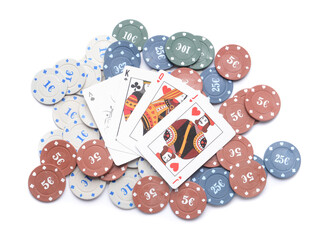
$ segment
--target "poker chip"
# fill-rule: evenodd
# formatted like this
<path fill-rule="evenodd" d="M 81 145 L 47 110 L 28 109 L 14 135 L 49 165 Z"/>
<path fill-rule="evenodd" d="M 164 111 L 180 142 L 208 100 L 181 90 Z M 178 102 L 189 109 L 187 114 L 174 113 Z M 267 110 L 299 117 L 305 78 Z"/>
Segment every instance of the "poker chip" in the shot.
<path fill-rule="evenodd" d="M 147 40 L 143 48 L 143 58 L 146 63 L 150 68 L 158 70 L 166 70 L 172 68 L 173 66 L 169 61 L 166 56 L 165 51 L 165 45 L 167 41 L 168 37 L 163 35 L 159 35 L 152 37 Z"/>
<path fill-rule="evenodd" d="M 220 205 L 224 205 L 230 202 L 234 196 L 234 191 L 231 189 L 229 181 L 229 171 L 226 170 L 222 168 L 213 168 L 205 171 L 200 177 L 198 184 L 204 189 L 206 193 L 207 201 L 209 204 L 218 206 Z"/>
<path fill-rule="evenodd" d="M 222 167 L 228 170 L 230 170 L 237 164 L 249 160 L 253 159 L 253 149 L 252 145 L 248 140 L 248 139 L 240 135 L 234 135 L 236 136 L 229 141 L 222 149 L 217 152 L 217 157 Z"/>
<path fill-rule="evenodd" d="M 209 168 L 202 166 L 204 167 L 199 168 L 190 178 L 190 181 L 194 182 L 198 184 L 199 180 L 201 176 L 205 171 L 209 169 Z"/>
<path fill-rule="evenodd" d="M 82 97 L 75 95 L 71 95 L 73 96 L 65 96 L 61 101 L 54 105 L 52 113 L 53 119 L 58 128 L 63 129 L 70 124 L 75 124 L 82 123 L 82 121 L 80 118 L 79 114 L 79 110 L 80 104 L 84 101 Z"/>
<path fill-rule="evenodd" d="M 178 32 L 171 36 L 167 41 L 165 47 L 165 51 L 166 55 L 170 62 L 177 66 L 189 66 L 193 64 L 200 58 L 201 52 L 201 44 L 193 34 L 186 32 Z"/>
<path fill-rule="evenodd" d="M 250 116 L 247 111 L 245 107 L 245 97 L 234 97 L 225 101 L 220 107 L 219 111 L 235 131 L 238 134 L 242 134 L 250 130 L 254 124 L 255 120 L 255 119 Z"/>
<path fill-rule="evenodd" d="M 82 88 L 85 83 L 86 79 L 86 74 L 84 68 L 81 64 L 81 63 L 73 59 L 64 59 L 62 60 L 61 60 L 55 64 L 55 69 L 60 70 L 63 74 L 67 83 L 67 93 L 65 94 L 69 95 L 77 93 Z"/>
<path fill-rule="evenodd" d="M 131 161 L 127 163 L 128 168 L 138 169 L 136 168 L 138 168 L 138 164 L 139 158 L 136 159 Z"/>
<path fill-rule="evenodd" d="M 82 144 L 92 139 L 99 139 L 100 135 L 97 129 L 93 129 L 88 127 L 84 124 L 82 123 L 78 123 L 76 124 L 72 123 L 65 127 L 63 131 L 63 139 L 71 143 L 77 149 L 79 149 Z"/>
<path fill-rule="evenodd" d="M 87 59 L 91 58 L 94 62 L 95 60 L 96 65 L 100 65 L 100 68 L 101 70 L 104 62 L 104 55 L 108 47 L 113 43 L 117 41 L 114 37 L 110 36 L 102 35 L 100 36 L 98 36 L 92 39 L 89 43 L 86 50 L 86 55 Z"/>
<path fill-rule="evenodd" d="M 244 88 L 246 89 L 243 89 L 239 91 L 236 93 L 234 93 L 236 94 L 232 97 L 243 98 L 245 102 L 245 97 L 247 93 L 249 90 L 249 88 Z"/>
<path fill-rule="evenodd" d="M 37 73 L 32 81 L 31 88 L 32 94 L 35 99 L 39 102 L 46 105 L 52 105 L 60 101 L 66 94 L 68 85 L 63 74 L 59 71 L 51 68 L 47 68 Z"/>
<path fill-rule="evenodd" d="M 250 116 L 259 121 L 267 121 L 271 120 L 276 117 L 280 110 L 281 105 L 280 98 L 277 92 L 272 88 L 266 85 L 257 85 L 248 91 L 245 97 L 245 106 Z"/>
<path fill-rule="evenodd" d="M 238 163 L 234 166 L 230 172 L 230 176 L 229 181 L 230 181 L 230 185 L 234 192 L 240 196 L 246 198 L 251 198 L 256 196 L 260 194 L 263 190 L 266 184 L 266 175 L 265 171 L 261 165 L 255 161 L 251 160 L 247 160 L 246 162 L 242 162 Z"/>
<path fill-rule="evenodd" d="M 101 178 L 96 178 L 85 175 L 79 168 L 75 168 L 75 170 L 70 174 L 69 181 L 69 187 L 72 193 L 77 197 L 84 200 L 91 200 L 96 198 L 102 194 L 106 186 L 106 182 L 100 179 Z"/>
<path fill-rule="evenodd" d="M 136 207 L 141 211 L 148 214 L 152 214 L 157 213 L 164 209 L 167 204 L 168 204 L 170 196 L 170 191 L 169 187 L 165 181 L 161 178 L 156 176 L 147 176 L 140 179 L 135 185 L 132 192 L 133 200 Z"/>
<path fill-rule="evenodd" d="M 230 80 L 239 80 L 245 77 L 249 71 L 251 66 L 251 59 L 249 54 L 242 46 L 236 45 L 230 44 L 232 45 L 227 45 L 221 48 L 217 53 L 214 61 L 217 72 L 223 77 Z"/>
<path fill-rule="evenodd" d="M 104 75 L 106 79 L 117 75 L 123 72 L 124 67 L 128 65 L 128 66 L 139 67 L 141 63 L 140 53 L 136 47 L 136 46 L 131 43 L 127 41 L 117 41 L 110 45 L 106 51 L 104 57 L 104 62 L 103 69 Z"/>
<path fill-rule="evenodd" d="M 196 90 L 202 91 L 203 87 L 203 83 L 201 78 L 199 74 L 195 71 L 193 69 L 187 68 L 179 68 L 172 71 L 171 75 L 180 79 L 185 83 L 191 87 Z"/>
<path fill-rule="evenodd" d="M 87 125 L 87 126 L 91 128 L 95 128 L 96 130 L 97 126 L 96 123 L 90 111 L 90 110 L 85 101 L 84 101 L 80 104 L 79 109 L 79 116 L 83 123 Z"/>
<path fill-rule="evenodd" d="M 77 153 L 75 148 L 69 142 L 62 140 L 54 140 L 45 145 L 41 152 L 40 159 L 41 164 L 48 164 L 56 166 L 57 168 L 61 170 L 62 174 L 65 176 L 69 175 L 75 168 L 76 166 L 76 161 Z"/>
<path fill-rule="evenodd" d="M 216 154 L 212 156 L 203 166 L 209 168 L 219 167 L 220 165 L 220 164 L 217 158 L 217 155 Z"/>
<path fill-rule="evenodd" d="M 207 97 L 209 97 L 211 103 L 214 104 L 218 104 L 223 102 L 228 99 L 231 95 L 233 90 L 233 85 L 232 81 L 228 80 L 225 79 L 220 76 L 215 69 L 216 68 L 208 68 L 202 72 L 200 76 L 203 82 L 203 90 Z"/>
<path fill-rule="evenodd" d="M 112 35 L 119 40 L 123 40 L 128 41 L 132 43 L 137 47 L 139 51 L 142 51 L 144 45 L 148 38 L 148 33 L 146 28 L 139 21 L 131 19 L 129 19 L 123 21 L 116 25 L 113 31 Z"/>
<path fill-rule="evenodd" d="M 126 164 L 119 166 L 115 165 L 114 161 L 112 165 L 112 166 L 108 173 L 100 177 L 103 181 L 111 181 L 119 179 L 125 173 L 127 169 L 127 164 Z"/>
<path fill-rule="evenodd" d="M 30 174 L 28 182 L 28 186 L 29 190 L 33 197 L 40 201 L 45 202 L 50 202 L 54 201 L 60 197 L 65 190 L 66 182 L 65 176 L 63 174 L 60 169 L 53 165 L 45 164 L 46 165 L 41 165 L 35 168 Z"/>
<path fill-rule="evenodd" d="M 157 172 L 152 166 L 149 162 L 142 157 L 138 160 L 138 165 L 137 163 L 139 175 L 142 177 L 151 176 L 155 176 L 160 177 L 160 176 Z"/>
<path fill-rule="evenodd" d="M 170 201 L 170 206 L 175 215 L 183 219 L 194 219 L 201 215 L 205 211 L 207 201 L 206 194 L 202 187 L 196 183 L 189 181 L 187 181 L 178 188 L 171 192 Z"/>
<path fill-rule="evenodd" d="M 264 155 L 264 163 L 266 168 L 271 175 L 277 178 L 281 179 L 285 179 L 289 178 L 293 176 L 297 173 L 300 168 L 301 162 L 301 158 L 300 154 L 298 150 L 295 146 L 288 142 L 284 141 L 280 141 L 274 143 L 269 146 Z"/>
<path fill-rule="evenodd" d="M 85 71 L 86 77 L 85 83 L 81 90 L 76 93 L 79 95 L 83 95 L 83 90 L 88 88 L 95 84 L 96 84 L 102 81 L 102 73 L 101 69 L 103 65 L 103 62 L 101 65 L 95 61 L 91 58 L 88 58 L 81 61 L 81 65 L 82 65 Z"/>
<path fill-rule="evenodd" d="M 201 50 L 201 54 L 197 62 L 191 65 L 190 68 L 196 70 L 200 70 L 204 69 L 210 65 L 213 62 L 215 54 L 214 46 L 213 45 L 207 38 L 200 36 L 195 35 L 194 37 L 200 42 Z"/>
<path fill-rule="evenodd" d="M 266 177 L 268 172 L 267 170 L 264 163 L 263 159 L 258 156 L 254 154 L 253 159 L 253 160 L 257 162 L 262 166 L 266 173 Z"/>
<path fill-rule="evenodd" d="M 40 155 L 44 146 L 48 143 L 54 140 L 60 140 L 62 139 L 63 131 L 60 129 L 55 129 L 57 130 L 53 130 L 49 132 L 48 132 L 43 136 L 42 137 L 39 142 L 38 149 Z"/>
<path fill-rule="evenodd" d="M 110 198 L 114 205 L 122 209 L 130 209 L 135 208 L 135 205 L 133 201 L 132 192 L 135 185 L 140 178 L 136 169 L 128 169 L 123 175 L 122 177 L 109 183 L 109 194 Z"/>
<path fill-rule="evenodd" d="M 77 153 L 77 164 L 80 170 L 85 174 L 92 177 L 96 177 L 101 176 L 109 172 L 110 168 L 112 167 L 113 161 L 108 150 L 105 145 L 105 142 L 102 140 L 94 139 L 86 142 L 80 147 Z"/>

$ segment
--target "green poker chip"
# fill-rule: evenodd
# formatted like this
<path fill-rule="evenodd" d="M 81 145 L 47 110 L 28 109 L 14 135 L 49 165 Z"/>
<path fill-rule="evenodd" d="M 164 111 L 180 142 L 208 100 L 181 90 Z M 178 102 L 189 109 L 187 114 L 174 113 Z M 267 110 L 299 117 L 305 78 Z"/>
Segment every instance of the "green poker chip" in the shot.
<path fill-rule="evenodd" d="M 132 43 L 137 47 L 139 51 L 142 51 L 144 45 L 148 38 L 148 33 L 146 29 L 143 24 L 142 24 L 138 21 L 132 19 L 128 19 L 121 22 L 117 24 L 113 31 L 112 36 L 118 40 L 123 40 L 128 41 Z"/>
<path fill-rule="evenodd" d="M 204 69 L 210 65 L 213 62 L 215 54 L 215 50 L 213 45 L 207 38 L 200 36 L 195 36 L 196 39 L 200 42 L 201 48 L 201 54 L 197 62 L 188 67 L 195 70 L 200 70 Z"/>
<path fill-rule="evenodd" d="M 169 61 L 178 66 L 189 66 L 197 62 L 197 61 L 200 57 L 201 53 L 201 45 L 199 41 L 193 34 L 186 32 L 178 32 L 170 37 L 167 41 L 165 47 L 165 49 L 166 55 L 169 60 Z"/>

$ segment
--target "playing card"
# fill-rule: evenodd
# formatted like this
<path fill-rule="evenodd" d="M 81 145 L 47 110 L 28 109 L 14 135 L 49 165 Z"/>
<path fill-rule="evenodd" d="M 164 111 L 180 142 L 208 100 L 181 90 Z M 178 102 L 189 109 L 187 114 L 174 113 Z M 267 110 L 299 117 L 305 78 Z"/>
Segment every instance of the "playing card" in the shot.
<path fill-rule="evenodd" d="M 128 66 L 126 66 L 122 74 L 122 79 L 118 89 L 115 90 L 119 92 L 118 93 L 116 98 L 115 109 L 113 116 L 113 120 L 111 126 L 111 130 L 108 136 L 111 147 L 115 149 L 124 147 L 131 154 L 135 156 L 133 159 L 123 158 L 118 159 L 115 163 L 117 162 L 119 166 L 140 156 L 123 145 L 117 141 L 117 137 L 121 130 L 126 127 L 126 122 L 129 118 L 138 104 L 142 99 L 145 93 L 149 87 L 152 82 L 155 82 L 159 74 L 157 72 L 145 70 Z"/>
<path fill-rule="evenodd" d="M 134 154 L 127 153 L 128 149 L 123 146 L 119 146 L 122 148 L 115 149 L 111 148 L 111 144 L 108 136 L 112 126 L 113 122 L 113 116 L 115 101 L 118 91 L 117 91 L 119 83 L 122 79 L 122 76 L 118 75 L 114 77 L 100 83 L 92 86 L 84 90 L 84 97 L 89 108 L 95 120 L 99 130 L 112 157 L 116 165 L 119 158 L 120 159 L 132 159 L 136 158 Z"/>
<path fill-rule="evenodd" d="M 176 110 L 166 117 L 144 136 L 138 142 L 137 147 L 140 152 L 167 182 L 173 189 L 178 187 L 229 141 L 235 136 L 235 132 L 229 124 L 214 108 L 209 102 L 208 99 L 201 94 L 197 94 L 188 98 L 176 108 Z"/>
<path fill-rule="evenodd" d="M 137 154 L 140 154 L 136 147 L 137 141 L 156 125 L 172 112 L 176 110 L 174 109 L 189 96 L 192 96 L 199 92 L 196 91 L 184 83 L 179 79 L 172 76 L 168 73 L 160 70 L 157 77 L 156 82 L 152 84 L 147 92 L 134 111 L 127 122 L 126 126 L 121 131 L 118 137 L 118 141 L 120 142 Z"/>

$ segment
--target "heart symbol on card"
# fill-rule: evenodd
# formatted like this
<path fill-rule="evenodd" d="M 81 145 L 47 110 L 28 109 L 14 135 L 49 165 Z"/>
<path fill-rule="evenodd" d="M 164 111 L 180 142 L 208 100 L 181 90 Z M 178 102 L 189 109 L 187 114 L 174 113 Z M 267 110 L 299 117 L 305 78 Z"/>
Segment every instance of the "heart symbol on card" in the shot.
<path fill-rule="evenodd" d="M 171 163 L 170 165 L 170 169 L 171 167 L 173 171 L 176 172 L 178 171 L 179 167 L 179 163 Z"/>
<path fill-rule="evenodd" d="M 172 89 L 168 87 L 165 85 L 165 87 L 164 85 L 162 89 L 163 93 L 164 94 L 165 94 L 172 90 Z"/>
<path fill-rule="evenodd" d="M 201 111 L 200 113 L 200 109 L 199 111 L 197 107 L 193 107 L 192 110 L 192 114 L 193 116 L 197 116 L 200 115 Z"/>

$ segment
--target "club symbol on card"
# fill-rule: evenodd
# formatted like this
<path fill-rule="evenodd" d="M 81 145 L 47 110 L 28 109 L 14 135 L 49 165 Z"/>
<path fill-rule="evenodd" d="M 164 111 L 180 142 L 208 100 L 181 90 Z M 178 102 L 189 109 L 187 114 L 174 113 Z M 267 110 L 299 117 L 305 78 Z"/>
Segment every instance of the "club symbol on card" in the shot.
<path fill-rule="evenodd" d="M 89 93 L 89 97 L 91 101 L 94 101 L 96 99 L 92 96 L 94 95 L 90 92 Z"/>
<path fill-rule="evenodd" d="M 172 89 L 168 87 L 165 85 L 162 87 L 162 90 L 164 95 L 172 90 Z"/>
<path fill-rule="evenodd" d="M 170 165 L 170 169 L 171 167 L 173 171 L 176 172 L 179 170 L 179 163 L 171 163 Z"/>
<path fill-rule="evenodd" d="M 200 109 L 199 111 L 197 107 L 193 107 L 192 110 L 192 114 L 193 116 L 197 116 L 201 114 Z"/>
<path fill-rule="evenodd" d="M 134 91 L 140 90 L 141 88 L 141 87 L 138 82 L 136 82 L 130 86 L 132 87 L 130 88 L 134 88 Z"/>

